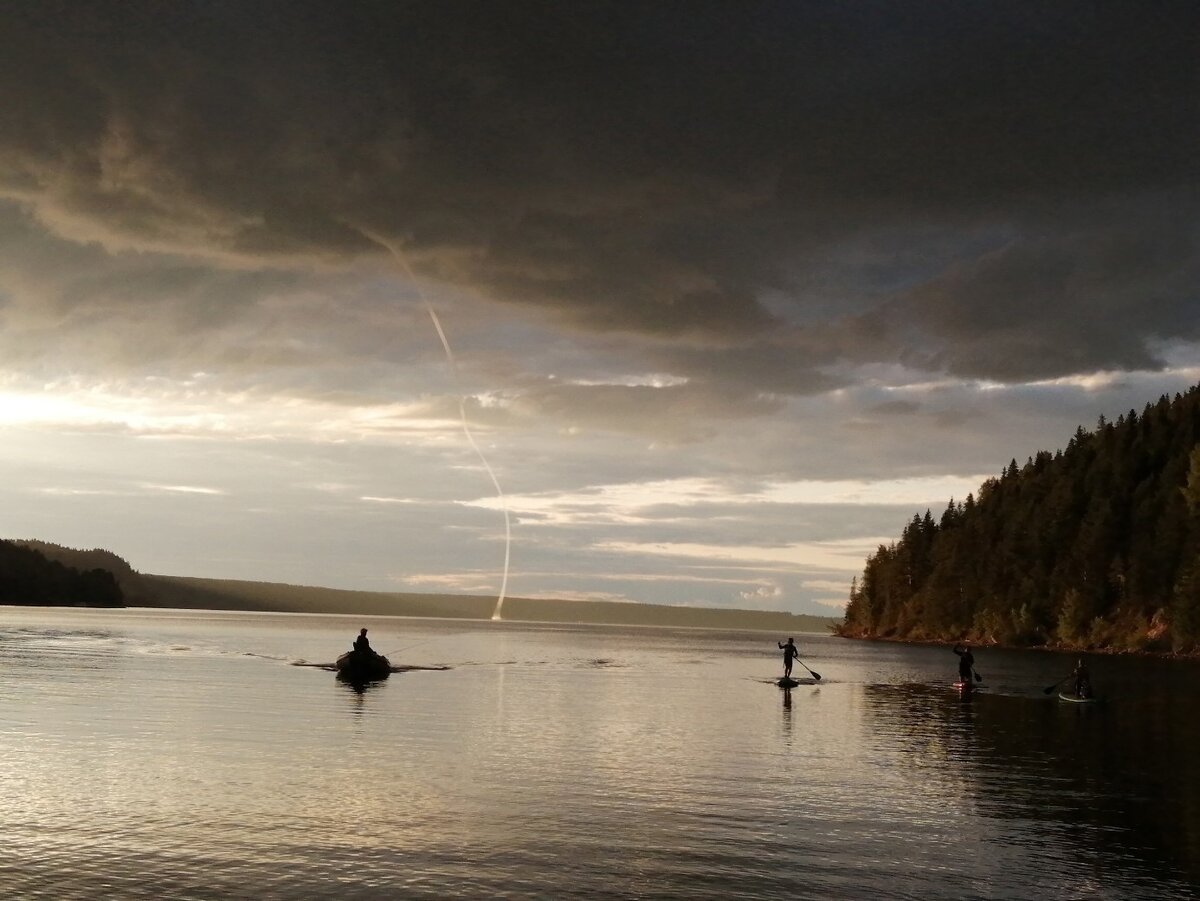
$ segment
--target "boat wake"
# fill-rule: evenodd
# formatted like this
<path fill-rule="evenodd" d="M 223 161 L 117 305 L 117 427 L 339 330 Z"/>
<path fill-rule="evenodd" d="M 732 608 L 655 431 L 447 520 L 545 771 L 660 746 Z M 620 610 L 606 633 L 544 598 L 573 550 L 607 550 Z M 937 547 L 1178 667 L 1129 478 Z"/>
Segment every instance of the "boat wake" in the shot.
<path fill-rule="evenodd" d="M 454 668 L 446 665 L 430 666 L 408 665 L 391 665 L 390 670 L 392 674 L 415 671 L 447 671 Z M 290 666 L 315 668 L 331 672 L 337 672 L 337 665 L 333 662 L 311 662 L 300 659 L 288 661 Z"/>

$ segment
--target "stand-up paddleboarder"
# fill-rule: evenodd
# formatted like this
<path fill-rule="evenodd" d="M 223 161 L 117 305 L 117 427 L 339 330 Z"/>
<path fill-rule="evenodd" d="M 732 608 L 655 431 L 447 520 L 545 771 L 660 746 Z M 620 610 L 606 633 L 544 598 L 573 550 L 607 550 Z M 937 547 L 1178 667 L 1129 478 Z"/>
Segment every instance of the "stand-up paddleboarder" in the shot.
<path fill-rule="evenodd" d="M 954 653 L 959 656 L 959 661 L 958 668 L 960 680 L 964 685 L 971 685 L 974 663 L 974 657 L 970 650 L 969 645 L 964 644 L 960 646 L 956 645 L 953 649 Z"/>
<path fill-rule="evenodd" d="M 777 642 L 778 647 L 783 650 L 784 672 L 784 678 L 790 678 L 794 660 L 798 657 L 798 650 L 795 645 L 793 637 L 788 637 L 786 644 Z"/>

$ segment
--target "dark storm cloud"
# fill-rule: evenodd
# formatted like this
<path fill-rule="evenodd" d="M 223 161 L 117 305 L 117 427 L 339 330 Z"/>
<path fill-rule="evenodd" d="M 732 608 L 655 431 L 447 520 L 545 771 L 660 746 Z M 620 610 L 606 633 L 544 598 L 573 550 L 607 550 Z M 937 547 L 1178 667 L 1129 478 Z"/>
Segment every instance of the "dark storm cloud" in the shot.
<path fill-rule="evenodd" d="M 1103 369 L 1156 369 L 1165 361 L 1146 339 L 1200 340 L 1200 221 L 1187 217 L 1195 212 L 1173 198 L 1160 198 L 1153 209 L 1111 205 L 1094 213 L 1091 221 L 1048 221 L 992 251 L 946 268 L 942 273 L 868 313 L 847 321 L 841 337 L 846 356 L 873 359 L 893 358 L 915 369 L 946 371 L 962 377 L 1007 380 L 1051 378 Z"/>
<path fill-rule="evenodd" d="M 45 227 L 75 240 L 200 257 L 220 266 L 313 266 L 377 252 L 359 226 L 399 241 L 419 272 L 596 331 L 637 333 L 684 341 L 680 358 L 717 347 L 716 365 L 802 393 L 821 386 L 820 367 L 839 358 L 900 360 L 912 366 L 1006 379 L 1108 367 L 1154 367 L 1146 339 L 1167 334 L 1194 338 L 1197 108 L 1199 7 L 1191 3 L 364 3 L 17 4 L 0 23 L 0 194 L 27 206 Z M 780 329 L 806 320 L 807 295 L 794 274 L 884 233 L 907 227 L 938 232 L 937 248 L 909 251 L 901 285 L 883 291 L 849 270 L 811 301 L 827 325 Z M 1160 210 L 1175 224 L 1144 231 Z M 770 355 L 790 365 L 754 371 Z M 962 242 L 948 252 L 944 235 L 957 232 Z M 980 247 L 980 233 L 1004 237 Z"/>

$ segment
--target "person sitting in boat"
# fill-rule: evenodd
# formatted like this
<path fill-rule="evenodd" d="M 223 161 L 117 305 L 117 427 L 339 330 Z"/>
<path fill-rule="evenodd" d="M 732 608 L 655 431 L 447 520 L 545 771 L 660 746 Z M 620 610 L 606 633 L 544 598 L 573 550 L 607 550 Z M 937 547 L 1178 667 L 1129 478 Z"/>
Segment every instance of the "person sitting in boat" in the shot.
<path fill-rule="evenodd" d="M 368 629 L 362 628 L 359 634 L 353 643 L 353 650 L 368 654 L 373 654 L 367 635 Z"/>
<path fill-rule="evenodd" d="M 786 644 L 777 642 L 778 647 L 783 650 L 784 674 L 784 678 L 790 678 L 794 660 L 798 657 L 798 650 L 795 645 L 793 637 L 788 637 Z"/>
<path fill-rule="evenodd" d="M 1092 694 L 1089 669 L 1083 659 L 1079 658 L 1073 673 L 1076 698 L 1090 698 Z"/>
<path fill-rule="evenodd" d="M 954 653 L 959 656 L 959 662 L 958 669 L 961 682 L 968 685 L 971 683 L 974 664 L 974 657 L 970 650 L 969 645 L 956 645 L 953 649 Z"/>

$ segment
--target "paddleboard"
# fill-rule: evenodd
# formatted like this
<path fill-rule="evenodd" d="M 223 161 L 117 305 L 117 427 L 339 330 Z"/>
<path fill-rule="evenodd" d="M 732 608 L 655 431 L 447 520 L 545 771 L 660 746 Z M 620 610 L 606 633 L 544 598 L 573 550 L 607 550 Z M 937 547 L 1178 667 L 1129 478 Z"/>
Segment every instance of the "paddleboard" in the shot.
<path fill-rule="evenodd" d="M 1060 700 L 1073 703 L 1095 703 L 1098 699 L 1094 697 L 1079 697 L 1069 693 L 1060 692 L 1058 696 Z"/>
<path fill-rule="evenodd" d="M 800 680 L 796 680 L 789 678 L 781 678 L 775 681 L 776 685 L 782 688 L 792 688 L 805 685 L 813 685 L 817 684 L 815 680 L 806 678 Z"/>
<path fill-rule="evenodd" d="M 977 686 L 971 682 L 957 681 L 953 683 L 954 688 L 960 692 L 967 693 L 978 690 Z"/>

